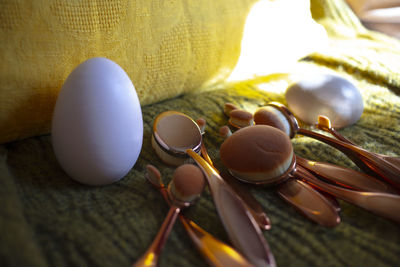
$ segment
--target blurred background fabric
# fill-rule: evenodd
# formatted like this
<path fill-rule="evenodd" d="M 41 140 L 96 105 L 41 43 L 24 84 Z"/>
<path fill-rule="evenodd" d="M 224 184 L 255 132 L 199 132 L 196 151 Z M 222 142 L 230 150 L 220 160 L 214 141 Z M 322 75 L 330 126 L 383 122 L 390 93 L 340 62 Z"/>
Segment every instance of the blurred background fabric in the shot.
<path fill-rule="evenodd" d="M 347 0 L 347 1 L 354 11 L 355 13 L 366 27 L 373 30 L 379 31 L 394 37 L 400 39 L 400 0 Z"/>

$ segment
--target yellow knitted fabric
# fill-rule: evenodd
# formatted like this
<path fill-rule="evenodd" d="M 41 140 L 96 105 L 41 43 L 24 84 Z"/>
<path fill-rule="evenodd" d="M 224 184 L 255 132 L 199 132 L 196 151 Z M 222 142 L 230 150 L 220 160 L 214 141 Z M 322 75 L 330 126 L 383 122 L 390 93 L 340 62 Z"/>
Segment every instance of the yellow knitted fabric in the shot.
<path fill-rule="evenodd" d="M 115 61 L 125 70 L 134 83 L 142 105 L 148 104 L 180 94 L 201 87 L 208 82 L 226 77 L 235 65 L 240 53 L 240 44 L 245 18 L 255 0 L 172 0 L 136 1 L 118 0 L 113 1 L 89 0 L 55 1 L 34 0 L 2 0 L 0 7 L 0 143 L 39 134 L 48 133 L 53 109 L 59 90 L 69 73 L 79 64 L 89 58 L 99 56 L 106 57 Z"/>

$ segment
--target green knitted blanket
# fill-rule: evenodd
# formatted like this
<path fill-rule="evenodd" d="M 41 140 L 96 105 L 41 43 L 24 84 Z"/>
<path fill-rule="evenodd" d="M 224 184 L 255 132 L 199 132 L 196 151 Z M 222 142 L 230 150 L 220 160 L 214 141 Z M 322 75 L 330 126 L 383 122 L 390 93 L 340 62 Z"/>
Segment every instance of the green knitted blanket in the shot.
<path fill-rule="evenodd" d="M 223 141 L 218 132 L 219 128 L 228 123 L 222 109 L 225 102 L 232 102 L 245 109 L 252 111 L 270 101 L 279 101 L 285 103 L 284 96 L 285 83 L 289 77 L 280 75 L 263 77 L 248 81 L 220 85 L 207 91 L 193 93 L 148 106 L 143 107 L 144 129 L 143 149 L 135 166 L 122 180 L 109 186 L 91 187 L 74 182 L 60 168 L 53 153 L 49 135 L 41 136 L 7 144 L 0 146 L 0 266 L 129 266 L 147 249 L 167 213 L 168 208 L 161 196 L 144 178 L 145 166 L 150 163 L 159 168 L 167 183 L 174 169 L 163 164 L 156 156 L 151 147 L 150 139 L 153 120 L 161 111 L 178 110 L 194 118 L 203 117 L 208 122 L 204 139 L 211 157 L 220 170 L 224 169 L 219 159 L 219 146 Z M 340 3 L 313 1 L 313 14 L 315 19 L 325 26 L 334 45 L 330 49 L 313 54 L 298 63 L 300 69 L 310 72 L 330 71 L 349 79 L 361 90 L 366 110 L 356 124 L 341 130 L 342 134 L 369 151 L 400 156 L 400 43 L 380 34 L 368 32 L 360 25 L 349 10 Z M 274 189 L 253 186 L 250 190 L 262 205 L 272 221 L 272 229 L 264 233 L 279 266 L 398 266 L 400 261 L 400 226 L 392 222 L 340 200 L 342 224 L 332 229 L 322 227 L 311 222 L 298 213 L 278 196 Z M 205 261 L 191 242 L 179 221 L 174 227 L 163 251 L 160 266 L 206 266 Z M 184 213 L 209 232 L 225 242 L 229 242 L 215 209 L 208 187 L 198 202 Z M 321 143 L 306 137 L 298 137 L 293 140 L 295 152 L 302 157 L 355 168 L 351 161 L 339 152 Z"/>

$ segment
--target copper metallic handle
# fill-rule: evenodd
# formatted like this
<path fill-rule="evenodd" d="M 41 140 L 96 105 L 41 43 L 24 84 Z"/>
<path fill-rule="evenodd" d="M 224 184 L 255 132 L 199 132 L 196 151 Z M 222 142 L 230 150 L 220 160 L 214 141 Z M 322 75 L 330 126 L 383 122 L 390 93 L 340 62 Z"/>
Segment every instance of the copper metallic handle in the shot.
<path fill-rule="evenodd" d="M 259 202 L 255 199 L 253 195 L 243 187 L 244 185 L 239 184 L 239 182 L 228 173 L 224 173 L 220 175 L 225 181 L 243 201 L 249 211 L 259 226 L 263 230 L 267 230 L 271 229 L 271 223 L 269 218 L 261 206 Z M 213 165 L 211 158 L 210 158 L 206 149 L 204 143 L 202 143 L 201 148 L 201 152 L 202 156 L 207 162 L 210 166 L 214 168 L 217 173 L 218 171 Z"/>
<path fill-rule="evenodd" d="M 181 214 L 179 214 L 179 218 L 189 236 L 195 245 L 202 254 L 205 259 L 206 259 L 210 266 L 219 267 L 229 266 L 236 267 L 251 267 L 252 265 L 239 253 L 234 249 L 216 238 L 204 230 L 198 225 Z M 159 186 L 155 185 L 159 190 L 163 197 L 166 202 L 170 204 L 168 196 L 167 189 L 163 185 Z"/>
<path fill-rule="evenodd" d="M 393 157 L 385 155 L 377 154 L 379 155 L 385 160 L 389 162 L 394 165 L 400 166 L 400 157 Z M 372 154 L 376 154 L 378 153 L 374 153 Z"/>
<path fill-rule="evenodd" d="M 204 144 L 204 142 L 202 142 L 201 145 L 201 154 L 204 159 L 209 165 L 215 169 L 216 169 L 210 157 Z"/>
<path fill-rule="evenodd" d="M 315 175 L 336 184 L 350 189 L 354 189 L 360 191 L 374 192 L 393 193 L 397 192 L 388 184 L 384 182 L 366 174 L 347 168 L 327 163 L 311 161 L 297 156 L 297 163 Z"/>
<path fill-rule="evenodd" d="M 243 201 L 260 228 L 263 230 L 271 230 L 271 222 L 269 218 L 259 203 L 250 192 L 246 189 L 244 184 L 240 184 L 236 178 L 235 178 L 229 173 L 223 172 L 221 176 L 224 180 L 235 192 Z"/>
<path fill-rule="evenodd" d="M 306 217 L 315 222 L 323 226 L 329 227 L 333 227 L 337 226 L 340 222 L 340 218 L 337 210 L 335 206 L 319 192 L 312 187 L 308 184 L 300 180 L 294 179 L 289 179 L 283 183 L 279 186 L 277 191 L 280 196 L 286 201 L 294 207 L 301 213 Z M 295 176 L 303 176 L 296 172 Z"/>
<path fill-rule="evenodd" d="M 275 260 L 261 231 L 254 219 L 250 214 L 243 202 L 224 181 L 216 170 L 212 167 L 199 155 L 189 148 L 186 152 L 190 155 L 203 171 L 208 182 L 215 206 L 220 218 L 229 237 L 234 246 L 255 266 L 276 266 Z"/>
<path fill-rule="evenodd" d="M 331 204 L 339 214 L 340 210 L 341 212 L 341 207 L 337 199 L 338 198 L 336 198 L 330 194 L 326 193 L 327 192 L 322 191 L 316 187 L 313 186 L 313 188 L 323 195 Z"/>
<path fill-rule="evenodd" d="M 357 146 L 357 144 L 356 144 L 339 133 L 335 128 L 331 127 L 330 122 L 328 118 L 326 118 L 328 125 L 326 125 L 318 123 L 316 125 L 317 128 L 331 134 L 332 135 L 339 140 L 352 145 Z M 400 167 L 400 157 L 394 157 L 381 154 L 372 152 L 369 152 L 370 154 L 376 156 L 374 157 L 379 157 L 393 165 L 396 166 Z"/>
<path fill-rule="evenodd" d="M 387 160 L 387 156 L 383 156 L 375 153 L 371 153 L 359 147 L 349 143 L 339 140 L 314 132 L 304 129 L 299 128 L 298 133 L 306 136 L 314 138 L 320 141 L 332 146 L 336 148 L 345 154 L 357 165 L 362 169 L 368 173 L 374 175 L 383 179 L 395 187 L 400 190 L 400 165 L 397 164 L 398 160 Z"/>
<path fill-rule="evenodd" d="M 394 221 L 400 224 L 400 196 L 398 195 L 384 193 L 374 192 L 363 192 L 351 190 L 347 189 L 324 182 L 318 179 L 313 176 L 303 176 L 304 180 L 314 185 L 324 191 L 330 194 L 346 201 L 353 204 L 363 208 L 371 212 Z"/>
<path fill-rule="evenodd" d="M 180 211 L 180 208 L 172 204 L 168 213 L 161 227 L 151 245 L 141 257 L 141 258 L 134 263 L 131 267 L 154 267 L 158 265 L 158 261 L 161 251 L 176 220 Z"/>
<path fill-rule="evenodd" d="M 311 184 L 307 184 L 309 185 L 315 190 L 317 190 L 325 199 L 329 201 L 332 207 L 339 213 L 341 210 L 341 208 L 337 198 L 330 194 Z M 312 176 L 316 178 L 310 171 L 305 168 L 300 164 L 297 164 L 296 167 L 296 174 L 298 174 L 296 177 L 299 179 L 303 179 L 304 181 L 304 176 Z M 297 155 L 296 158 L 296 162 L 298 158 L 298 156 Z"/>
<path fill-rule="evenodd" d="M 324 120 L 328 120 L 328 125 L 325 125 L 318 123 L 316 125 L 317 128 L 331 134 L 332 135 L 339 140 L 343 141 L 344 142 L 349 144 L 356 145 L 356 144 L 351 141 L 350 140 L 346 138 L 337 131 L 333 127 L 332 128 L 329 120 L 326 116 L 325 118 L 327 118 Z M 317 119 L 319 119 L 323 116 L 319 116 L 319 118 Z"/>
<path fill-rule="evenodd" d="M 249 267 L 253 266 L 240 254 L 236 250 L 217 239 L 205 231 L 192 221 L 181 215 L 179 217 L 184 227 L 194 243 L 207 261 L 210 266 L 221 267 L 229 266 L 236 267 Z"/>

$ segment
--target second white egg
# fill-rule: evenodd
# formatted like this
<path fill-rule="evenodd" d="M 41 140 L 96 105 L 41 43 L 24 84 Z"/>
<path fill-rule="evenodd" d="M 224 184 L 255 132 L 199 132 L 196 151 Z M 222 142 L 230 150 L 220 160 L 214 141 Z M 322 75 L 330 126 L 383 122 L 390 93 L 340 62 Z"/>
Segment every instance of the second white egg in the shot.
<path fill-rule="evenodd" d="M 361 93 L 352 83 L 345 79 L 335 75 L 325 74 L 321 74 L 308 77 L 295 83 L 288 88 L 285 95 L 289 109 L 301 120 L 309 124 L 313 124 L 317 122 L 319 115 L 327 116 L 331 121 L 333 126 L 337 128 L 345 127 L 354 123 L 360 118 L 363 112 L 363 101 Z"/>

